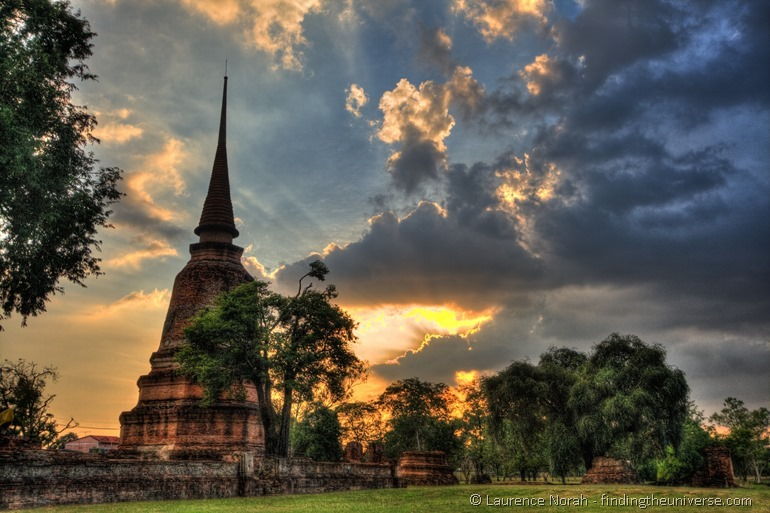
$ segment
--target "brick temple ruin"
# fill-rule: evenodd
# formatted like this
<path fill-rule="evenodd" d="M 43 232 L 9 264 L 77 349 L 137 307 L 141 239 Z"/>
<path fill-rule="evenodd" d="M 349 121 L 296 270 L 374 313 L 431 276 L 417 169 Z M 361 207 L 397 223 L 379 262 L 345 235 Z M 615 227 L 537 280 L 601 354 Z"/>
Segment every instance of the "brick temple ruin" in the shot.
<path fill-rule="evenodd" d="M 250 496 L 283 493 L 303 493 L 397 486 L 395 467 L 379 458 L 374 461 L 315 462 L 305 458 L 273 458 L 265 455 L 265 440 L 255 388 L 247 388 L 245 400 L 219 398 L 212 406 L 201 407 L 202 388 L 178 372 L 175 355 L 184 342 L 184 330 L 194 315 L 222 292 L 254 279 L 241 264 L 242 249 L 232 243 L 237 236 L 230 194 L 226 142 L 227 76 L 224 81 L 218 140 L 209 186 L 199 223 L 194 232 L 200 240 L 190 245 L 190 259 L 176 277 L 158 349 L 150 357 L 151 371 L 138 379 L 139 395 L 137 406 L 120 415 L 121 430 L 118 450 L 105 454 L 46 451 L 12 440 L 0 445 L 0 509 L 14 509 L 57 504 Z"/>
<path fill-rule="evenodd" d="M 199 242 L 190 245 L 190 260 L 176 276 L 158 350 L 150 356 L 151 371 L 138 379 L 139 395 L 138 404 L 131 410 L 120 415 L 120 451 L 141 456 L 159 457 L 163 459 L 183 459 L 218 458 L 245 451 L 264 454 L 265 439 L 254 387 L 246 387 L 246 400 L 219 399 L 210 406 L 200 407 L 203 389 L 179 373 L 175 355 L 184 342 L 184 330 L 197 312 L 212 303 L 219 294 L 254 279 L 241 264 L 242 248 L 232 244 L 239 233 L 235 225 L 230 194 L 226 139 L 227 76 L 224 81 L 218 140 L 209 186 L 199 223 L 193 232 L 199 236 Z"/>

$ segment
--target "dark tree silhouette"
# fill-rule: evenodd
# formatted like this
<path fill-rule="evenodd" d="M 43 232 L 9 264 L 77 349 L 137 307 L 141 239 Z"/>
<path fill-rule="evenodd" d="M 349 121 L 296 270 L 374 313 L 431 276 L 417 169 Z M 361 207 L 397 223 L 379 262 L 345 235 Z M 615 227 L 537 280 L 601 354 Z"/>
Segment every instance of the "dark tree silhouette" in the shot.
<path fill-rule="evenodd" d="M 86 145 L 97 140 L 91 135 L 97 121 L 85 108 L 71 104 L 71 93 L 76 87 L 73 82 L 95 79 L 83 62 L 91 55 L 93 34 L 88 23 L 72 10 L 68 2 L 53 2 L 49 0 L 4 0 L 0 6 L 0 320 L 16 312 L 22 316 L 22 321 L 45 310 L 45 303 L 52 294 L 63 291 L 59 280 L 66 279 L 81 285 L 87 276 L 100 273 L 99 260 L 93 253 L 100 243 L 96 238 L 97 229 L 108 226 L 109 206 L 120 198 L 116 185 L 121 175 L 118 168 L 97 168 L 93 154 L 86 151 Z"/>

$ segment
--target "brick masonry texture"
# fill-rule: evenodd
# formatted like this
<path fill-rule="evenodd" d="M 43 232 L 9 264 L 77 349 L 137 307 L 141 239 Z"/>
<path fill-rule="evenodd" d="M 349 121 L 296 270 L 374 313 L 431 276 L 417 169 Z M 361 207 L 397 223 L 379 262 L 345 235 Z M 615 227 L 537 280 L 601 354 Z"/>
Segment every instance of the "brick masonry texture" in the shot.
<path fill-rule="evenodd" d="M 184 461 L 124 459 L 97 455 L 54 451 L 26 450 L 22 451 L 0 451 L 0 509 L 18 509 L 58 504 L 105 503 L 123 501 L 216 498 L 291 493 L 313 493 L 340 490 L 395 487 L 397 482 L 392 467 L 386 464 L 335 462 L 315 462 L 305 458 L 283 459 L 262 458 L 252 453 L 240 453 L 235 461 Z"/>
<path fill-rule="evenodd" d="M 121 450 L 145 457 L 169 459 L 197 459 L 228 458 L 232 453 L 243 451 L 264 452 L 264 437 L 255 390 L 247 387 L 246 401 L 233 401 L 223 397 L 207 408 L 199 406 L 203 389 L 179 373 L 175 355 L 184 342 L 184 329 L 196 313 L 213 302 L 217 295 L 236 286 L 253 280 L 239 261 L 243 249 L 226 242 L 206 242 L 191 245 L 191 259 L 176 277 L 158 351 L 151 355 L 151 372 L 139 378 L 139 402 L 132 410 L 121 414 Z"/>
<path fill-rule="evenodd" d="M 451 467 L 448 465 L 445 453 L 441 451 L 410 451 L 402 453 L 395 472 L 400 484 L 406 486 L 410 485 L 417 486 L 451 485 L 457 484 L 458 480 L 454 475 Z"/>
<path fill-rule="evenodd" d="M 631 484 L 639 482 L 637 475 L 626 461 L 607 457 L 595 457 L 590 468 L 583 477 L 581 482 L 584 484 Z"/>
<path fill-rule="evenodd" d="M 725 447 L 720 446 L 706 448 L 704 452 L 704 463 L 702 468 L 693 475 L 691 485 L 699 487 L 736 487 L 732 461 L 729 450 Z"/>

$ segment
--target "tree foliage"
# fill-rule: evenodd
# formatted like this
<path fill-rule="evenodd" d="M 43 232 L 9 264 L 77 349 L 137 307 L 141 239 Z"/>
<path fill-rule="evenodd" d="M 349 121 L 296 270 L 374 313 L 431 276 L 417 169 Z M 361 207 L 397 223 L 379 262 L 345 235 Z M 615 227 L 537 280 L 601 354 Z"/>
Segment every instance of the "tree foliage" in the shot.
<path fill-rule="evenodd" d="M 73 82 L 95 79 L 83 62 L 91 55 L 93 34 L 87 21 L 72 11 L 69 3 L 47 0 L 4 0 L 0 7 L 0 320 L 16 312 L 25 318 L 45 311 L 45 303 L 52 294 L 63 291 L 59 280 L 66 279 L 81 285 L 87 276 L 100 273 L 99 260 L 94 254 L 100 243 L 95 236 L 99 228 L 108 226 L 109 206 L 120 198 L 116 185 L 121 176 L 118 168 L 97 168 L 95 158 L 85 147 L 96 140 L 92 135 L 97 120 L 83 107 L 73 105 L 71 95 L 76 86 Z"/>
<path fill-rule="evenodd" d="M 665 457 L 654 459 L 655 467 L 655 475 L 649 477 L 661 484 L 686 484 L 692 477 L 704 464 L 704 450 L 714 442 L 711 435 L 703 426 L 704 419 L 702 413 L 697 410 L 692 402 L 689 408 L 688 418 L 683 422 L 681 441 L 678 448 L 668 445 L 665 449 Z"/>
<path fill-rule="evenodd" d="M 61 433 L 78 425 L 71 419 L 62 428 L 58 430 L 55 416 L 48 410 L 56 395 L 46 395 L 45 391 L 48 381 L 57 379 L 57 370 L 51 367 L 39 368 L 36 363 L 20 360 L 13 362 L 6 359 L 0 367 L 0 411 L 13 408 L 13 419 L 9 426 L 3 428 L 9 435 L 22 437 L 34 443 L 39 443 L 45 448 L 56 448 L 62 445 L 60 441 Z"/>
<path fill-rule="evenodd" d="M 478 483 L 488 482 L 489 478 L 488 472 L 492 471 L 495 463 L 494 453 L 496 449 L 489 416 L 489 408 L 479 380 L 478 379 L 458 387 L 458 400 L 461 416 L 457 422 L 457 431 L 461 444 L 460 467 L 467 481 Z"/>
<path fill-rule="evenodd" d="M 294 455 L 306 456 L 317 461 L 338 461 L 342 459 L 343 450 L 341 444 L 342 430 L 336 412 L 332 409 L 317 403 L 307 415 L 292 428 L 292 451 Z"/>
<path fill-rule="evenodd" d="M 345 442 L 355 441 L 364 444 L 375 441 L 382 441 L 384 434 L 384 426 L 381 412 L 375 403 L 369 402 L 348 402 L 340 405 L 335 409 L 342 429 L 342 437 Z"/>
<path fill-rule="evenodd" d="M 568 348 L 553 348 L 541 356 L 537 365 L 524 361 L 515 362 L 499 373 L 484 380 L 484 388 L 489 404 L 492 424 L 498 434 L 503 432 L 515 449 L 515 460 L 522 479 L 534 467 L 542 464 L 544 458 L 551 473 L 563 478 L 582 464 L 589 469 L 594 456 L 608 455 L 631 460 L 638 464 L 651 458 L 663 456 L 666 446 L 678 448 L 682 434 L 682 427 L 687 415 L 688 388 L 683 373 L 666 365 L 663 347 L 646 344 L 634 336 L 612 335 L 594 347 L 590 356 Z"/>
<path fill-rule="evenodd" d="M 587 468 L 593 456 L 608 455 L 623 458 L 638 463 L 646 459 L 663 455 L 667 445 L 677 448 L 681 440 L 682 426 L 687 417 L 689 388 L 682 372 L 667 365 L 665 348 L 658 345 L 648 345 L 635 336 L 613 334 L 593 348 L 593 352 L 577 374 L 577 380 L 570 390 L 569 407 L 575 416 L 575 429 L 580 439 L 583 456 Z"/>
<path fill-rule="evenodd" d="M 313 262 L 310 271 L 299 280 L 299 290 L 295 296 L 285 296 L 270 291 L 267 283 L 259 281 L 247 283 L 221 295 L 214 304 L 197 315 L 185 332 L 188 343 L 176 354 L 182 371 L 203 385 L 205 392 L 204 403 L 210 403 L 227 392 L 243 397 L 246 383 L 256 388 L 269 453 L 283 456 L 288 455 L 293 404 L 297 401 L 312 402 L 321 390 L 334 402 L 345 398 L 352 380 L 361 376 L 364 371 L 363 363 L 353 353 L 351 346 L 356 340 L 354 333 L 355 324 L 349 315 L 332 302 L 337 293 L 332 285 L 321 291 L 312 290 L 312 282 L 304 286 L 303 280 L 310 277 L 322 280 L 329 271 L 321 262 Z"/>
<path fill-rule="evenodd" d="M 502 434 L 513 446 L 515 467 L 522 480 L 534 473 L 545 463 L 553 474 L 564 479 L 568 473 L 579 465 L 579 447 L 574 428 L 575 414 L 568 406 L 569 394 L 577 379 L 577 372 L 586 362 L 585 355 L 567 348 L 552 348 L 541 356 L 540 362 L 536 365 L 523 361 L 515 362 L 499 373 L 484 380 L 484 388 L 490 407 L 492 427 L 499 438 Z"/>
<path fill-rule="evenodd" d="M 450 417 L 450 391 L 446 384 L 425 382 L 417 378 L 409 378 L 391 383 L 380 396 L 378 402 L 379 406 L 390 415 L 387 423 L 389 429 L 385 436 L 385 452 L 391 457 L 396 457 L 404 451 L 417 451 L 440 450 L 445 452 L 450 459 L 454 457 L 459 447 L 459 442 L 454 433 L 455 429 L 454 423 Z"/>
<path fill-rule="evenodd" d="M 729 396 L 724 402 L 722 409 L 709 417 L 712 423 L 727 428 L 729 433 L 719 436 L 719 440 L 730 449 L 736 471 L 742 476 L 744 481 L 748 480 L 748 475 L 753 475 L 756 483 L 761 482 L 761 478 L 764 471 L 770 463 L 770 410 L 764 407 L 753 410 L 749 410 L 743 401 Z"/>

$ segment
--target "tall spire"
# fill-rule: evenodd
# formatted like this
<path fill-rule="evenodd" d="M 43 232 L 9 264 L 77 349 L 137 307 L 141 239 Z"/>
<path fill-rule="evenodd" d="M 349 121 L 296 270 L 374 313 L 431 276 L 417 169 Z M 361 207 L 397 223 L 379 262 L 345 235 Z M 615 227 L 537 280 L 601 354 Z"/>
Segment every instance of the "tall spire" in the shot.
<path fill-rule="evenodd" d="M 226 145 L 226 123 L 227 75 L 225 75 L 224 80 L 218 142 L 207 195 L 204 204 L 199 224 L 193 232 L 201 237 L 201 242 L 205 239 L 212 240 L 219 240 L 223 237 L 232 239 L 238 236 L 239 232 L 235 227 L 233 211 L 230 194 Z"/>

